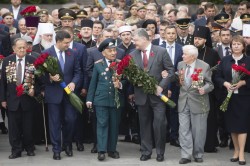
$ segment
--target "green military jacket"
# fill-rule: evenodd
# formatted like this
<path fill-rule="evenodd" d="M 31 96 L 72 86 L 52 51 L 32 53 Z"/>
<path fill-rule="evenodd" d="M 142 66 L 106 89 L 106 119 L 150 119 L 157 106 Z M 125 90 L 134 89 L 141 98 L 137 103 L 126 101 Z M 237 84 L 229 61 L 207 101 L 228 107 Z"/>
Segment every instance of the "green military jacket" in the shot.
<path fill-rule="evenodd" d="M 100 59 L 102 60 L 96 61 L 94 67 L 92 77 L 89 87 L 88 91 L 87 100 L 88 101 L 92 102 L 94 106 L 101 106 L 116 107 L 115 96 L 115 89 L 113 84 L 112 77 L 113 71 L 110 69 L 108 67 L 105 59 Z M 120 107 L 124 106 L 124 92 L 123 94 L 124 89 L 118 89 L 119 93 Z M 122 87 L 125 87 L 126 81 L 122 79 L 121 84 L 122 82 Z"/>

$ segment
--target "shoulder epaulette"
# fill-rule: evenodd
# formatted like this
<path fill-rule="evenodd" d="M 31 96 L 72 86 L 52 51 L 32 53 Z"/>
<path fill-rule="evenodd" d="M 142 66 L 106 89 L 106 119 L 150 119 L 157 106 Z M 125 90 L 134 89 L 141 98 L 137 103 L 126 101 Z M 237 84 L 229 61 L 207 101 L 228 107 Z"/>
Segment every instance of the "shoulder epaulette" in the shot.
<path fill-rule="evenodd" d="M 104 59 L 101 59 L 94 62 L 96 64 L 104 61 L 102 60 Z"/>

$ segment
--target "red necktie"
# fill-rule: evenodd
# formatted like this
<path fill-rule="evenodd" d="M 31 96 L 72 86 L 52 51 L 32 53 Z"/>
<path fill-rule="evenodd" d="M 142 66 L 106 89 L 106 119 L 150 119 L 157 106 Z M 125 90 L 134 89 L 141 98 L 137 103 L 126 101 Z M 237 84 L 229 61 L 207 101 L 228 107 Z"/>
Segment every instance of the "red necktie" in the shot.
<path fill-rule="evenodd" d="M 143 63 L 145 70 L 147 68 L 148 64 L 148 60 L 146 52 L 146 50 L 142 51 L 143 53 Z"/>

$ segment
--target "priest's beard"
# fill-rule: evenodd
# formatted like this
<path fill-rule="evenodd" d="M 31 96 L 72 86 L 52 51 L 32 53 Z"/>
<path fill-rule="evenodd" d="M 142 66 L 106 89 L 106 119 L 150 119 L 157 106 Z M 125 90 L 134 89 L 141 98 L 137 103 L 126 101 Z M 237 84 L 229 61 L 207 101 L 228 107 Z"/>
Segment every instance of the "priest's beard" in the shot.
<path fill-rule="evenodd" d="M 54 43 L 43 40 L 41 40 L 41 45 L 45 48 L 43 49 L 47 49 L 51 47 L 52 46 L 54 45 L 52 44 Z"/>

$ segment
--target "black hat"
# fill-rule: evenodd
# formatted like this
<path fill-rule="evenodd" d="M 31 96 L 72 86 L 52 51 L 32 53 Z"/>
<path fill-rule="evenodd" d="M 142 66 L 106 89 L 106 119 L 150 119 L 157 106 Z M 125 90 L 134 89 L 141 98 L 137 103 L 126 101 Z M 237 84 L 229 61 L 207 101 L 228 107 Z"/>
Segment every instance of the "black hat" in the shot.
<path fill-rule="evenodd" d="M 88 14 L 87 11 L 86 11 L 82 9 L 83 10 L 79 10 L 76 15 L 77 18 L 87 18 Z"/>
<path fill-rule="evenodd" d="M 115 40 L 111 38 L 108 38 L 103 41 L 101 43 L 98 48 L 99 51 L 101 52 L 108 48 L 112 48 L 116 47 L 115 44 Z"/>
<path fill-rule="evenodd" d="M 35 16 L 27 16 L 25 17 L 26 27 L 38 27 L 39 22 L 40 18 Z"/>
<path fill-rule="evenodd" d="M 240 17 L 240 18 L 242 21 L 243 22 L 249 22 L 250 20 L 250 14 L 244 13 L 246 14 L 242 14 Z"/>
<path fill-rule="evenodd" d="M 60 10 L 59 11 L 58 18 L 61 20 L 75 20 L 76 18 L 76 13 L 73 11 L 69 9 L 62 9 Z"/>
<path fill-rule="evenodd" d="M 230 0 L 224 0 L 224 4 L 231 4 L 233 2 Z"/>
<path fill-rule="evenodd" d="M 221 13 L 219 14 L 214 17 L 214 21 L 215 21 L 220 24 L 220 23 L 224 23 L 228 22 L 229 18 L 229 15 L 225 13 Z"/>
<path fill-rule="evenodd" d="M 93 21 L 92 20 L 84 19 L 86 20 L 81 20 L 81 27 L 88 27 L 93 28 Z"/>
<path fill-rule="evenodd" d="M 190 20 L 192 19 L 188 18 L 183 18 L 176 20 L 176 22 L 177 26 L 181 29 L 187 29 L 189 26 Z"/>
<path fill-rule="evenodd" d="M 212 32 L 218 31 L 224 28 L 224 27 L 218 24 L 219 23 L 212 22 L 211 24 L 212 28 Z"/>
<path fill-rule="evenodd" d="M 197 26 L 196 28 L 195 26 L 195 30 L 193 35 L 194 37 L 198 37 L 202 38 L 207 39 L 208 34 L 210 34 L 210 31 L 208 27 L 202 26 Z"/>

